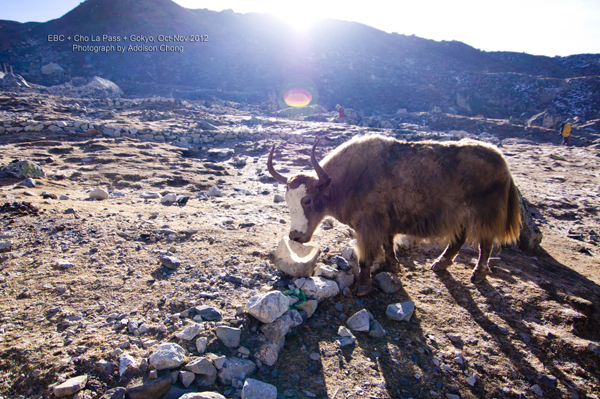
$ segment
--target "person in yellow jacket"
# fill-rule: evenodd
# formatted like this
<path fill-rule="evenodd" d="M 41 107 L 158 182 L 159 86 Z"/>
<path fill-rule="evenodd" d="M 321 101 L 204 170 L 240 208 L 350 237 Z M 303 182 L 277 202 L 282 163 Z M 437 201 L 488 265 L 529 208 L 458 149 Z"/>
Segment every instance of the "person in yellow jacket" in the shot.
<path fill-rule="evenodd" d="M 562 135 L 563 139 L 562 145 L 568 146 L 568 138 L 570 137 L 571 133 L 572 127 L 571 123 L 567 122 L 563 122 L 565 123 L 562 123 L 559 130 L 561 135 Z"/>

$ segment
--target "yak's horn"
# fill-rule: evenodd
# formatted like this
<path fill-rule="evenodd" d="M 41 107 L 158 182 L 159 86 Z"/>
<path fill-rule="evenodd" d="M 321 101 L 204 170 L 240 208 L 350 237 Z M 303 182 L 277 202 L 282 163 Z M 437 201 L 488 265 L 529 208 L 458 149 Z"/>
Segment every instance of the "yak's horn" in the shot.
<path fill-rule="evenodd" d="M 316 159 L 315 154 L 315 150 L 318 143 L 320 142 L 321 138 L 319 138 L 315 143 L 313 146 L 311 153 L 311 161 L 314 169 L 316 170 L 318 178 L 319 178 L 319 182 L 324 182 L 328 180 L 329 178 L 328 174 L 325 172 Z"/>
<path fill-rule="evenodd" d="M 279 181 L 283 183 L 287 183 L 288 178 L 276 172 L 273 166 L 272 161 L 275 145 L 274 145 L 269 155 L 267 164 L 268 170 L 272 176 L 274 178 Z"/>

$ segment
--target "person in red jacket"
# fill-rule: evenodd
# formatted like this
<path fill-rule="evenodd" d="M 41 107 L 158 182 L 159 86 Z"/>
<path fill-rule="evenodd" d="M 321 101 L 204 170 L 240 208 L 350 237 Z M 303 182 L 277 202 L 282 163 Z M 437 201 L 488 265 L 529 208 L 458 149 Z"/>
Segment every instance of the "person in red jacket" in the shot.
<path fill-rule="evenodd" d="M 336 104 L 336 110 L 337 108 L 339 112 L 339 116 L 338 121 L 340 123 L 345 123 L 345 113 L 343 107 L 342 107 L 338 104 L 337 106 Z"/>

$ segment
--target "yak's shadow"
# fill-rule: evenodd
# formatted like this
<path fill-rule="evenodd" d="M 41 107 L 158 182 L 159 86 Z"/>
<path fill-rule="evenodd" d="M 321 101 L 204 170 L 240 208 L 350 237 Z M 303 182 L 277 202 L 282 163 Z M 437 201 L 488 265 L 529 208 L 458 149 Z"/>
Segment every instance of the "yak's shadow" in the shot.
<path fill-rule="evenodd" d="M 519 279 L 532 282 L 545 291 L 544 301 L 554 301 L 566 308 L 571 308 L 586 315 L 574 319 L 571 333 L 581 338 L 597 342 L 600 337 L 600 324 L 597 317 L 597 308 L 591 303 L 600 303 L 600 287 L 594 282 L 557 261 L 544 251 L 540 251 L 535 258 L 537 266 L 532 264 L 526 265 L 532 257 L 518 250 L 505 249 L 501 255 L 501 260 L 484 283 L 474 285 L 485 301 L 485 309 L 481 308 L 471 294 L 469 284 L 454 279 L 451 266 L 447 272 L 438 273 L 438 278 L 445 286 L 457 304 L 465 309 L 476 323 L 496 341 L 501 351 L 511 361 L 513 378 L 525 381 L 530 385 L 538 383 L 549 397 L 562 397 L 563 393 L 545 384 L 535 363 L 541 362 L 545 370 L 544 375 L 553 375 L 565 389 L 571 392 L 585 393 L 572 378 L 563 372 L 556 364 L 554 350 L 564 343 L 549 331 L 544 336 L 530 326 L 535 323 L 541 324 L 548 321 L 542 303 L 537 306 L 528 306 L 526 314 L 520 313 L 519 309 L 513 306 L 512 290 L 498 289 L 504 284 L 496 284 L 495 279 L 499 279 L 511 286 L 519 285 Z M 600 361 L 590 352 L 583 362 L 580 355 L 573 354 L 573 360 L 592 377 L 600 375 Z M 510 327 L 500 326 L 487 316 L 490 311 L 504 321 Z M 527 350 L 532 355 L 524 355 Z"/>

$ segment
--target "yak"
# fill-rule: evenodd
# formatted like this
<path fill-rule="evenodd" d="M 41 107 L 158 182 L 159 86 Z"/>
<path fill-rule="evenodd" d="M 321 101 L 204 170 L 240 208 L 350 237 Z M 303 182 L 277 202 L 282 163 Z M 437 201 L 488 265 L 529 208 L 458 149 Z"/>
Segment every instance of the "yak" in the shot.
<path fill-rule="evenodd" d="M 355 230 L 360 271 L 354 292 L 360 296 L 369 294 L 372 288 L 371 265 L 384 248 L 385 261 L 382 270 L 395 271 L 399 265 L 394 250 L 394 236 L 401 234 L 420 239 L 443 239 L 449 244 L 430 268 L 435 271 L 445 271 L 453 262 L 461 247 L 467 242 L 479 244 L 479 259 L 470 279 L 475 284 L 483 282 L 489 270 L 488 261 L 494 243 L 514 242 L 519 237 L 521 218 L 518 192 L 505 160 L 496 147 L 471 140 L 463 140 L 456 142 L 407 142 L 377 135 L 356 137 L 338 147 L 324 158 L 321 166 L 316 159 L 315 150 L 320 139 L 313 144 L 310 160 L 317 175 L 301 173 L 286 177 L 277 172 L 273 165 L 274 145 L 269 155 L 267 164 L 270 174 L 277 180 L 286 184 L 286 200 L 291 216 L 290 240 L 305 243 L 310 241 L 315 230 L 325 216 L 330 216 Z"/>

